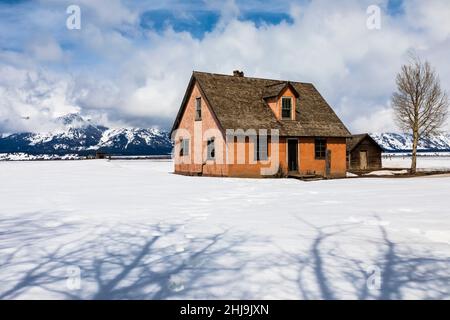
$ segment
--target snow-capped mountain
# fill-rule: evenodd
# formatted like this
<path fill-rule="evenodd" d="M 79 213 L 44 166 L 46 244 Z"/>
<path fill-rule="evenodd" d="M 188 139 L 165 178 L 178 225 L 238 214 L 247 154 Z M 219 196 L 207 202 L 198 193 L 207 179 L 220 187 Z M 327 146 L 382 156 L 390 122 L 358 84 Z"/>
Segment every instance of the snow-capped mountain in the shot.
<path fill-rule="evenodd" d="M 0 137 L 0 153 L 23 153 L 35 155 L 38 154 L 49 154 L 64 155 L 71 154 L 86 155 L 95 153 L 99 149 L 108 153 L 120 155 L 162 155 L 169 154 L 172 149 L 172 144 L 168 133 L 158 129 L 123 128 L 111 129 L 104 126 L 95 124 L 90 121 L 85 119 L 78 114 L 69 114 L 55 120 L 55 126 L 59 128 L 47 133 L 17 133 Z"/>
<path fill-rule="evenodd" d="M 370 133 L 371 137 L 387 152 L 409 152 L 412 150 L 413 140 L 411 134 L 385 133 Z M 438 151 L 446 152 L 450 151 L 450 134 L 448 133 L 428 138 L 424 138 L 419 141 L 418 151 L 427 152 L 440 152 Z"/>
<path fill-rule="evenodd" d="M 157 129 L 127 128 L 122 128 L 118 129 L 108 129 L 104 131 L 98 143 L 95 147 L 105 150 L 109 153 L 120 154 L 130 154 L 137 155 L 146 154 L 157 155 L 170 154 L 172 148 L 172 144 L 168 133 Z"/>

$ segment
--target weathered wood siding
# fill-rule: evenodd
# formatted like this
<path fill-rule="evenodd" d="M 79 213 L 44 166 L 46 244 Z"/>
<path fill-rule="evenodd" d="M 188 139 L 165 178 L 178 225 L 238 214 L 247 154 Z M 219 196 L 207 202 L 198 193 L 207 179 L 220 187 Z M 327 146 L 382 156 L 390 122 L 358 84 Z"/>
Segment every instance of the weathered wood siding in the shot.
<path fill-rule="evenodd" d="M 366 137 L 363 141 L 358 144 L 349 154 L 349 168 L 352 170 L 360 170 L 360 151 L 367 151 L 367 163 L 368 167 L 367 170 L 374 170 L 381 169 L 382 165 L 381 154 L 381 150 L 379 146 L 374 142 L 370 139 Z"/>

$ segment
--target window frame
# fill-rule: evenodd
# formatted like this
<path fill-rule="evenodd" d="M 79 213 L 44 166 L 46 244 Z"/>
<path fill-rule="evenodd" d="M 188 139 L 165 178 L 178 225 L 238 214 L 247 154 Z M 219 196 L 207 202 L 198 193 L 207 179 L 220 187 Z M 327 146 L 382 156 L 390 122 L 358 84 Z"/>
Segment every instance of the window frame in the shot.
<path fill-rule="evenodd" d="M 281 119 L 284 120 L 292 120 L 293 106 L 292 97 L 286 96 L 282 97 L 281 98 Z M 284 103 L 282 103 L 286 100 L 290 101 L 289 117 L 284 117 L 283 114 L 284 108 L 283 110 Z"/>
<path fill-rule="evenodd" d="M 195 121 L 201 121 L 202 119 L 202 101 L 201 97 L 197 97 L 196 99 L 195 112 Z"/>
<path fill-rule="evenodd" d="M 325 138 L 315 138 L 314 143 L 314 151 L 315 159 L 319 160 L 323 160 L 326 158 L 327 144 L 327 139 Z"/>
<path fill-rule="evenodd" d="M 267 161 L 269 156 L 269 140 L 267 136 L 266 135 L 265 144 L 266 148 L 262 150 L 264 152 L 261 152 L 260 148 L 261 144 L 261 140 L 259 135 L 256 135 L 255 140 L 254 138 L 255 141 L 254 146 L 255 144 L 254 157 L 254 161 Z"/>
<path fill-rule="evenodd" d="M 211 138 L 207 140 L 207 155 L 206 160 L 214 160 L 216 159 L 215 148 L 215 138 Z M 212 144 L 212 148 L 211 146 Z"/>
<path fill-rule="evenodd" d="M 189 156 L 190 146 L 190 140 L 188 139 L 181 138 L 180 141 L 180 147 L 179 156 L 181 157 L 185 156 Z"/>

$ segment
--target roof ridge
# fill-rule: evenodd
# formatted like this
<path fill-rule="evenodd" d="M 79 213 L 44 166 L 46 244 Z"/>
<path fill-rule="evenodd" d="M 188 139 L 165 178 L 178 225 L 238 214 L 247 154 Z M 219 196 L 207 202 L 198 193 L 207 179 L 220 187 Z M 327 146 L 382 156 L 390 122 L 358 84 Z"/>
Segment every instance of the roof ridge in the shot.
<path fill-rule="evenodd" d="M 242 77 L 238 77 L 228 74 L 213 73 L 209 72 L 199 71 L 193 70 L 193 73 L 197 73 L 216 76 L 231 77 L 229 78 L 245 79 L 264 80 L 269 81 L 288 82 L 293 83 L 291 84 L 296 84 L 313 85 L 313 83 L 309 82 L 304 82 L 287 80 L 275 79 L 270 78 L 254 77 L 246 76 Z"/>
<path fill-rule="evenodd" d="M 276 86 L 282 84 L 286 84 L 290 81 L 281 81 L 278 83 L 274 83 L 267 85 L 265 85 L 266 89 L 267 87 Z"/>

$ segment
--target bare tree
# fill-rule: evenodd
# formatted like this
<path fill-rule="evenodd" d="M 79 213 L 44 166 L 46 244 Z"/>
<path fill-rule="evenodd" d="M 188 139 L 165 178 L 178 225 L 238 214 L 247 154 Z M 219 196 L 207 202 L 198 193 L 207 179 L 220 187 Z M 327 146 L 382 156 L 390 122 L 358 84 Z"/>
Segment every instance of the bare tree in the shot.
<path fill-rule="evenodd" d="M 446 92 L 441 89 L 440 81 L 435 71 L 431 66 L 429 62 L 422 62 L 417 55 L 412 55 L 409 64 L 402 66 L 396 78 L 397 90 L 392 97 L 392 105 L 397 125 L 405 132 L 411 132 L 413 137 L 413 144 L 411 170 L 412 175 L 416 173 L 417 149 L 419 140 L 425 137 L 435 135 L 439 133 L 439 129 L 445 123 L 448 111 L 449 101 Z"/>

